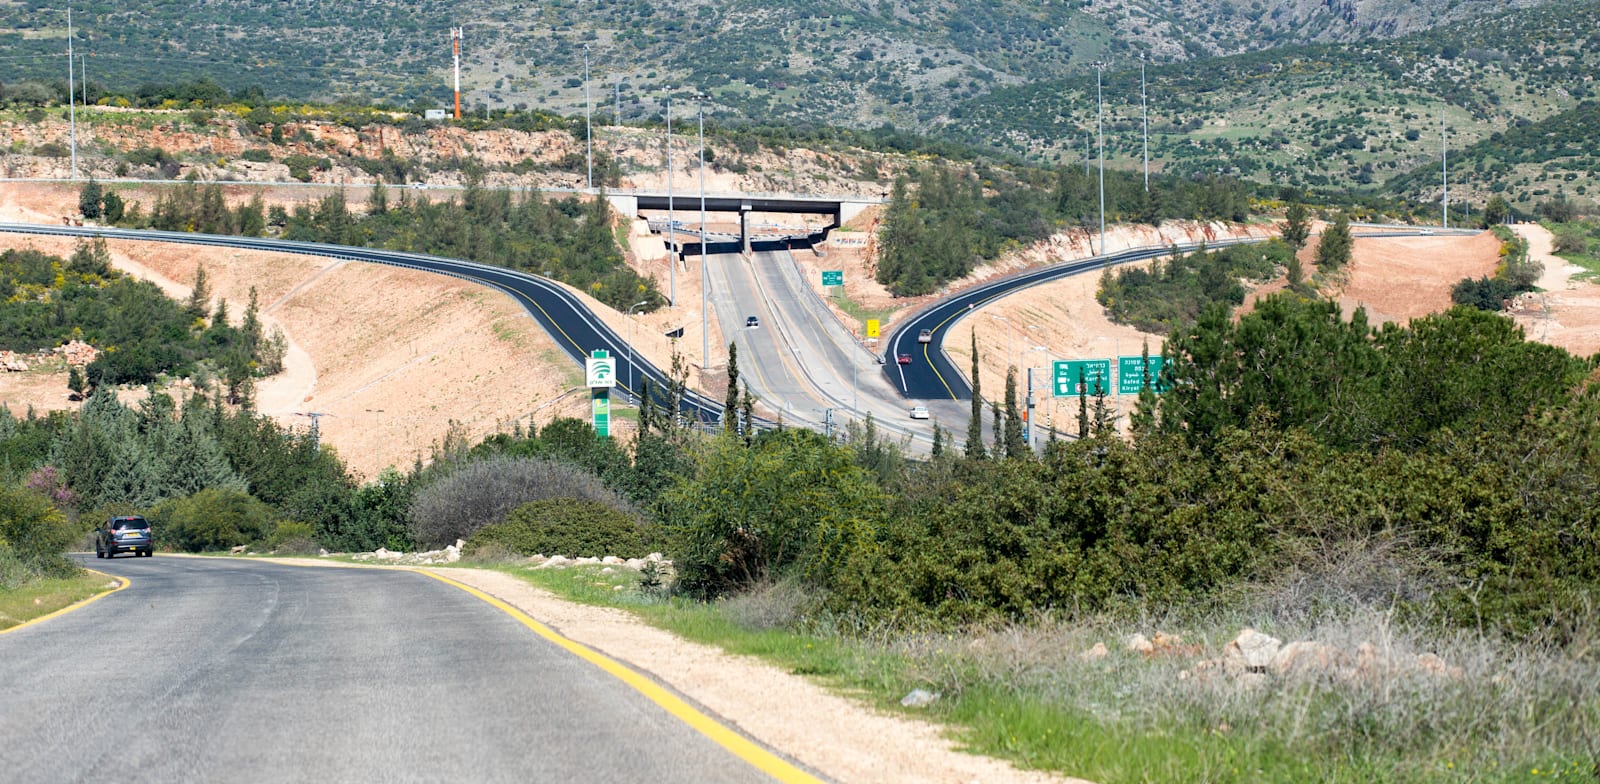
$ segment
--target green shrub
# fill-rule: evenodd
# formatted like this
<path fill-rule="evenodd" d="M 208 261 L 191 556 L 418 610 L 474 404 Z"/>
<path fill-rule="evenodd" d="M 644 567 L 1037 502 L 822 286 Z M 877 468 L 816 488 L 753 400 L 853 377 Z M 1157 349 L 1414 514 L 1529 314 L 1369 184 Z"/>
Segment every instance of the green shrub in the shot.
<path fill-rule="evenodd" d="M 77 569 L 63 554 L 77 536 L 77 530 L 60 511 L 54 508 L 44 496 L 22 487 L 6 484 L 0 486 L 0 553 L 5 553 L 29 572 L 41 576 L 67 576 Z M 8 573 L 17 571 L 13 564 Z"/>
<path fill-rule="evenodd" d="M 544 554 L 577 557 L 597 557 L 611 555 L 622 557 L 643 557 L 658 545 L 658 534 L 630 515 L 599 502 L 572 498 L 553 498 L 526 503 L 513 510 L 504 522 L 482 528 L 467 541 L 467 554 L 476 555 L 502 548 L 521 555 Z"/>
<path fill-rule="evenodd" d="M 273 511 L 271 507 L 246 493 L 232 490 L 206 489 L 187 497 L 168 500 L 160 504 L 147 515 L 156 533 L 157 544 L 188 552 L 217 551 L 262 540 L 273 530 Z"/>
<path fill-rule="evenodd" d="M 269 150 L 262 148 L 251 148 L 242 151 L 238 157 L 241 160 L 253 162 L 268 163 L 272 162 L 273 158 Z"/>
<path fill-rule="evenodd" d="M 265 542 L 266 549 L 281 554 L 315 554 L 319 548 L 315 539 L 315 533 L 312 524 L 291 520 L 281 520 Z"/>

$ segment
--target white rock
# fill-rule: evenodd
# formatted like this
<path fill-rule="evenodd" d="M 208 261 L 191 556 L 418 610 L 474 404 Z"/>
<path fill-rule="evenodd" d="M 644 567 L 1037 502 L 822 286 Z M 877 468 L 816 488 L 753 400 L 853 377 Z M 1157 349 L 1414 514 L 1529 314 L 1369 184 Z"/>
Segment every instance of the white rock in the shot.
<path fill-rule="evenodd" d="M 571 561 L 565 557 L 560 555 L 556 555 L 549 558 L 540 564 L 538 568 L 557 568 L 569 566 Z"/>
<path fill-rule="evenodd" d="M 1104 642 L 1097 642 L 1094 646 L 1080 653 L 1079 658 L 1084 661 L 1090 661 L 1102 659 L 1109 655 L 1108 649 Z"/>
<path fill-rule="evenodd" d="M 925 707 L 938 699 L 941 695 L 936 692 L 931 692 L 918 688 L 907 694 L 900 702 L 901 706 L 914 708 Z"/>
<path fill-rule="evenodd" d="M 1320 677 L 1336 677 L 1349 664 L 1349 657 L 1344 651 L 1330 644 L 1317 641 L 1295 641 L 1283 646 L 1275 655 L 1272 662 L 1272 667 L 1278 674 Z"/>
<path fill-rule="evenodd" d="M 600 563 L 600 559 L 596 557 L 579 557 L 574 562 L 575 565 L 591 565 Z"/>
<path fill-rule="evenodd" d="M 625 561 L 619 557 L 612 555 L 608 555 L 601 559 L 601 562 L 608 565 L 622 565 Z"/>
<path fill-rule="evenodd" d="M 611 574 L 615 572 L 614 568 L 609 566 L 605 566 L 600 572 L 602 574 Z"/>
<path fill-rule="evenodd" d="M 1125 645 L 1126 649 L 1130 651 L 1148 655 L 1154 651 L 1154 645 L 1141 633 L 1136 633 L 1127 638 Z"/>
<path fill-rule="evenodd" d="M 643 569 L 646 562 L 644 559 L 632 558 L 627 560 L 624 564 L 627 568 L 637 571 L 641 571 Z"/>
<path fill-rule="evenodd" d="M 1280 640 L 1248 628 L 1244 628 L 1236 638 L 1224 647 L 1224 659 L 1237 664 L 1241 664 L 1249 671 L 1261 671 L 1271 665 L 1282 644 Z"/>

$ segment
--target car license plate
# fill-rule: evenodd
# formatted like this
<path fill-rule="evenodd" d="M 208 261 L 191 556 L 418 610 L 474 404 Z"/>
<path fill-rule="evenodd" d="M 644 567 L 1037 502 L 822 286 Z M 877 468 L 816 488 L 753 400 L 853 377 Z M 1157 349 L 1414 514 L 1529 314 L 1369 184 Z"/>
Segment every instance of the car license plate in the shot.
<path fill-rule="evenodd" d="M 135 533 L 127 533 L 123 534 L 123 539 L 135 539 L 140 538 L 140 535 Z"/>

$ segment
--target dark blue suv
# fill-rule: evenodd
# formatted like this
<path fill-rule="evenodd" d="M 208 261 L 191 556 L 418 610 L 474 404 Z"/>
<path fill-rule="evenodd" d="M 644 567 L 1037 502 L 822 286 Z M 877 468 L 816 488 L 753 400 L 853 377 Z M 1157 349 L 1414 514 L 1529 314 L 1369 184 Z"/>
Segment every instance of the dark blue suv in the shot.
<path fill-rule="evenodd" d="M 153 533 L 149 524 L 142 516 L 113 516 L 103 527 L 96 528 L 96 558 L 111 558 L 121 552 L 133 552 L 138 555 L 148 557 L 153 555 Z"/>

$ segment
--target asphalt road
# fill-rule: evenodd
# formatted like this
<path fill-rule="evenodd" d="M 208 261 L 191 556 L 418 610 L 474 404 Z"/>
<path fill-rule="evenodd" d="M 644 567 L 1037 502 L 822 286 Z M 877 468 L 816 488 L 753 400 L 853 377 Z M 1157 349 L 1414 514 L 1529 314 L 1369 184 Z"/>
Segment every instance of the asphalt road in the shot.
<path fill-rule="evenodd" d="M 509 782 L 546 781 L 750 782 L 772 780 L 611 675 L 544 640 L 511 617 L 463 591 L 417 573 L 387 570 L 294 567 L 251 561 L 160 556 L 86 562 L 95 568 L 132 579 L 131 587 L 59 617 L 0 637 L 0 779 L 22 782 L 437 781 Z"/>
<path fill-rule="evenodd" d="M 614 363 L 618 384 L 612 396 L 631 397 L 626 380 L 648 378 L 658 391 L 666 389 L 666 374 L 638 355 L 629 355 L 625 340 L 596 317 L 579 299 L 553 281 L 508 269 L 459 260 L 387 250 L 271 239 L 100 227 L 72 227 L 31 224 L 0 224 L 0 232 L 167 242 L 303 254 L 404 267 L 453 276 L 504 291 L 525 308 L 565 353 L 580 363 L 595 349 L 607 350 Z M 689 394 L 683 405 L 688 416 L 712 422 L 720 416 L 720 402 L 697 394 Z"/>

